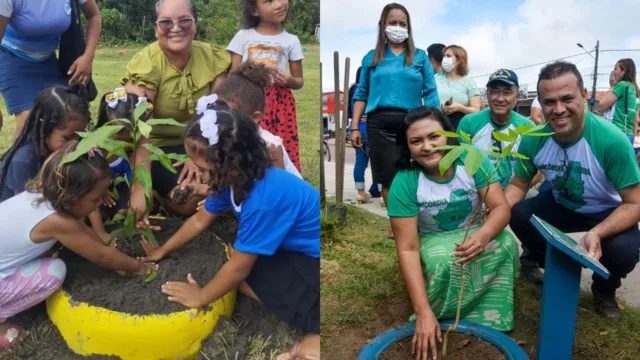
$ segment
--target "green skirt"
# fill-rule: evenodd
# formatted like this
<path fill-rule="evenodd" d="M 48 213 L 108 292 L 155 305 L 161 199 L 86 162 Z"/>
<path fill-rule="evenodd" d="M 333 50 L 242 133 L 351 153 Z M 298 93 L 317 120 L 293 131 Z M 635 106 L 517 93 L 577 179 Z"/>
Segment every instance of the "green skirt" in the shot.
<path fill-rule="evenodd" d="M 465 284 L 461 310 L 461 319 L 485 325 L 501 331 L 511 331 L 514 327 L 514 282 L 520 265 L 518 247 L 513 235 L 505 230 L 486 245 L 484 251 L 469 264 L 464 271 L 467 277 Z M 458 259 L 450 257 L 455 248 L 455 243 L 463 240 L 465 229 L 456 230 L 420 235 L 420 254 L 424 278 L 431 307 L 437 319 L 455 319 L 462 278 L 462 266 L 452 264 Z M 480 227 L 476 227 L 469 232 L 474 233 Z"/>

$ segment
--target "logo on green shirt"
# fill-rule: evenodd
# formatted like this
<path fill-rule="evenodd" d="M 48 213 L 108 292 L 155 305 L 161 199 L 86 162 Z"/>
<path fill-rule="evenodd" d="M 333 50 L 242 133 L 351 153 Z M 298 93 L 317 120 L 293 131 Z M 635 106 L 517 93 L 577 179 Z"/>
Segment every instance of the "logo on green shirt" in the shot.
<path fill-rule="evenodd" d="M 433 218 L 439 223 L 438 228 L 444 231 L 456 229 L 462 224 L 467 216 L 472 210 L 472 206 L 467 193 L 464 189 L 458 189 L 450 194 L 450 198 L 447 206 L 439 211 Z"/>
<path fill-rule="evenodd" d="M 587 204 L 585 203 L 584 196 L 584 182 L 581 177 L 581 175 L 584 171 L 579 170 L 584 169 L 579 162 L 571 161 L 566 168 L 565 175 L 556 177 L 552 182 L 558 192 L 558 202 L 569 210 L 576 210 Z"/>

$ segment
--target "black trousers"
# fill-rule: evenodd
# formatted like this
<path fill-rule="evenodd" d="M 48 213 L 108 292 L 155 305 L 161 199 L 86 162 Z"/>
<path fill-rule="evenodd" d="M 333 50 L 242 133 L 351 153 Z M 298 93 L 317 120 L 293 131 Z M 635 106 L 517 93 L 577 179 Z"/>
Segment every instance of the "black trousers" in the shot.
<path fill-rule="evenodd" d="M 546 251 L 546 241 L 530 222 L 530 218 L 534 214 L 560 230 L 567 233 L 587 231 L 599 224 L 613 212 L 612 210 L 594 214 L 580 214 L 569 210 L 556 202 L 551 191 L 540 193 L 535 197 L 520 202 L 513 207 L 510 226 L 525 248 L 529 250 L 527 254 L 528 260 L 535 260 L 542 268 L 544 266 Z M 640 252 L 640 231 L 636 224 L 630 228 L 609 238 L 601 239 L 602 255 L 599 261 L 610 271 L 611 275 L 607 281 L 597 275 L 593 274 L 593 289 L 601 293 L 608 294 L 614 293 L 621 284 L 621 279 L 626 277 L 635 267 L 639 260 Z"/>

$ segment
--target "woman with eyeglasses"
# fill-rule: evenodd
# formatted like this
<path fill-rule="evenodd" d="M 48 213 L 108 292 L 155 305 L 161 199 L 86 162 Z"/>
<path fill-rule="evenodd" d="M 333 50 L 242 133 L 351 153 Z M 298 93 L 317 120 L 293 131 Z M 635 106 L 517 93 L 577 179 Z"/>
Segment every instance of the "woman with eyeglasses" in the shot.
<path fill-rule="evenodd" d="M 37 95 L 44 90 L 55 85 L 66 85 L 76 81 L 87 84 L 90 78 L 94 56 L 101 31 L 101 18 L 96 0 L 42 0 L 38 1 L 18 0 L 0 0 L 0 92 L 6 104 L 8 113 L 16 116 L 16 127 L 14 133 L 14 140 L 19 136 Z M 61 35 L 70 28 L 72 21 L 72 1 L 77 1 L 86 20 L 87 36 L 85 53 L 73 63 L 68 73 L 62 73 L 56 52 L 59 46 Z M 2 124 L 2 119 L 0 115 L 0 129 Z"/>
<path fill-rule="evenodd" d="M 194 0 L 159 0 L 155 6 L 155 33 L 158 41 L 149 45 L 135 55 L 128 65 L 127 72 L 123 80 L 127 92 L 146 97 L 154 104 L 153 118 L 170 118 L 185 124 L 194 116 L 197 99 L 212 93 L 222 80 L 231 64 L 231 57 L 224 47 L 194 40 L 197 29 L 197 10 Z M 172 190 L 183 182 L 199 181 L 199 169 L 190 161 L 174 164 L 178 169 L 176 175 L 167 170 L 158 162 L 141 163 L 150 170 L 155 196 L 164 198 L 170 212 L 185 216 L 195 213 L 198 202 L 203 199 L 194 195 L 186 204 L 175 204 L 171 199 Z M 136 154 L 136 162 L 141 162 L 151 153 L 143 146 L 147 141 L 168 153 L 185 154 L 184 143 L 184 128 L 175 126 L 155 125 L 149 138 L 142 141 Z M 147 212 L 143 189 L 139 186 L 135 186 L 132 193 L 131 206 L 141 214 Z"/>

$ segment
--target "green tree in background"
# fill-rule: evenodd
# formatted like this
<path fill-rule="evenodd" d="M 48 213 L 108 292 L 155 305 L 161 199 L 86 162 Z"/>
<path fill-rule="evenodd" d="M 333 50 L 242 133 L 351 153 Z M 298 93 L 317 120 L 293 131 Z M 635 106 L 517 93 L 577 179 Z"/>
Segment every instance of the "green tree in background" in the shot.
<path fill-rule="evenodd" d="M 97 0 L 103 21 L 102 43 L 106 45 L 146 44 L 155 40 L 153 17 L 156 0 Z M 197 39 L 225 46 L 242 27 L 241 0 L 196 0 L 199 20 Z M 319 0 L 291 0 L 291 15 L 285 26 L 287 31 L 298 36 L 302 43 L 314 43 L 315 26 L 320 22 Z"/>

